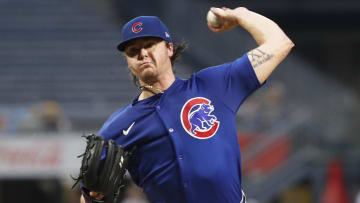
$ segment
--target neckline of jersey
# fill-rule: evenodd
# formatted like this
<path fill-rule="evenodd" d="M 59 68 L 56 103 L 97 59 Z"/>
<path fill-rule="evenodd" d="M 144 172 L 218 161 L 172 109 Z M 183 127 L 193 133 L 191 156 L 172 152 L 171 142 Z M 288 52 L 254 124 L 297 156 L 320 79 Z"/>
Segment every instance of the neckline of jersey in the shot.
<path fill-rule="evenodd" d="M 164 91 L 163 93 L 159 93 L 152 96 L 148 98 L 138 101 L 139 95 L 140 97 L 141 92 L 134 98 L 131 104 L 134 106 L 138 104 L 142 104 L 146 105 L 147 104 L 152 103 L 156 100 L 158 100 L 172 90 L 181 79 L 177 77 L 175 77 L 175 81 L 171 84 L 169 88 Z"/>

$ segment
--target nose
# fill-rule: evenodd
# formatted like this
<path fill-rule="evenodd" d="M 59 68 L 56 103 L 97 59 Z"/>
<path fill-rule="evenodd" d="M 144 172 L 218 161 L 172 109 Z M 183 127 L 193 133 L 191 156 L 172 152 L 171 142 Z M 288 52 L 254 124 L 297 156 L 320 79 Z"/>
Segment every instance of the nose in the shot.
<path fill-rule="evenodd" d="M 139 55 L 139 59 L 142 59 L 148 56 L 148 52 L 146 48 L 141 48 L 140 51 Z"/>

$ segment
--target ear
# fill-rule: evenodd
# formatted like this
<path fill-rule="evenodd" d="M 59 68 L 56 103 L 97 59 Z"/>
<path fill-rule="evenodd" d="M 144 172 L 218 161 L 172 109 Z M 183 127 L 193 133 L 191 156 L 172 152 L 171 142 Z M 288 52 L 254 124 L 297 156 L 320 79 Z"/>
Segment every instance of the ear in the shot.
<path fill-rule="evenodd" d="M 168 43 L 168 53 L 169 57 L 172 57 L 174 53 L 174 47 L 173 43 Z"/>

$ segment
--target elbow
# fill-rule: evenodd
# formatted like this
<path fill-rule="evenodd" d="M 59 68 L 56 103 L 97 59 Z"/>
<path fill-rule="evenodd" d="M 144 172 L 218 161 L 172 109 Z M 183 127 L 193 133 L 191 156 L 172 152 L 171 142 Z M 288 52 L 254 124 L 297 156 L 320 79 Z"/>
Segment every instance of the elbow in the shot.
<path fill-rule="evenodd" d="M 287 56 L 295 45 L 294 42 L 287 37 L 286 37 L 278 41 L 277 42 L 277 52 L 279 57 L 283 59 L 282 60 Z"/>
<path fill-rule="evenodd" d="M 286 55 L 290 52 L 295 45 L 294 42 L 287 37 L 286 38 L 282 40 L 281 46 L 284 53 Z"/>
<path fill-rule="evenodd" d="M 286 48 L 292 49 L 295 45 L 293 41 L 287 36 L 285 34 L 279 39 L 280 41 L 282 46 Z"/>
<path fill-rule="evenodd" d="M 290 48 L 291 49 L 295 46 L 294 42 L 288 38 L 288 45 Z"/>
<path fill-rule="evenodd" d="M 287 37 L 286 36 L 285 45 L 289 50 L 290 51 L 295 45 L 293 41 Z"/>
<path fill-rule="evenodd" d="M 276 39 L 269 41 L 268 42 L 269 45 L 278 48 L 278 50 L 286 51 L 290 51 L 295 45 L 293 41 L 284 34 L 282 35 L 277 37 Z"/>

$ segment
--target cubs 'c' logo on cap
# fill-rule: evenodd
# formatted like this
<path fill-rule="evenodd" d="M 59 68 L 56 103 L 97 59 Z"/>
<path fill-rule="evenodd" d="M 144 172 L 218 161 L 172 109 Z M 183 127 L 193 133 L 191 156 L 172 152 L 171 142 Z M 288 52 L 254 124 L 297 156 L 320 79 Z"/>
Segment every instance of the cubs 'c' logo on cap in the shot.
<path fill-rule="evenodd" d="M 201 139 L 206 139 L 210 138 L 215 135 L 219 127 L 220 123 L 215 115 L 210 115 L 214 111 L 214 107 L 215 106 L 211 105 L 211 101 L 203 97 L 197 97 L 189 99 L 182 108 L 180 117 L 181 117 L 182 126 L 188 134 L 196 138 Z"/>
<path fill-rule="evenodd" d="M 140 32 L 143 28 L 142 27 L 142 22 L 137 22 L 133 24 L 132 27 L 132 32 L 136 33 Z"/>

